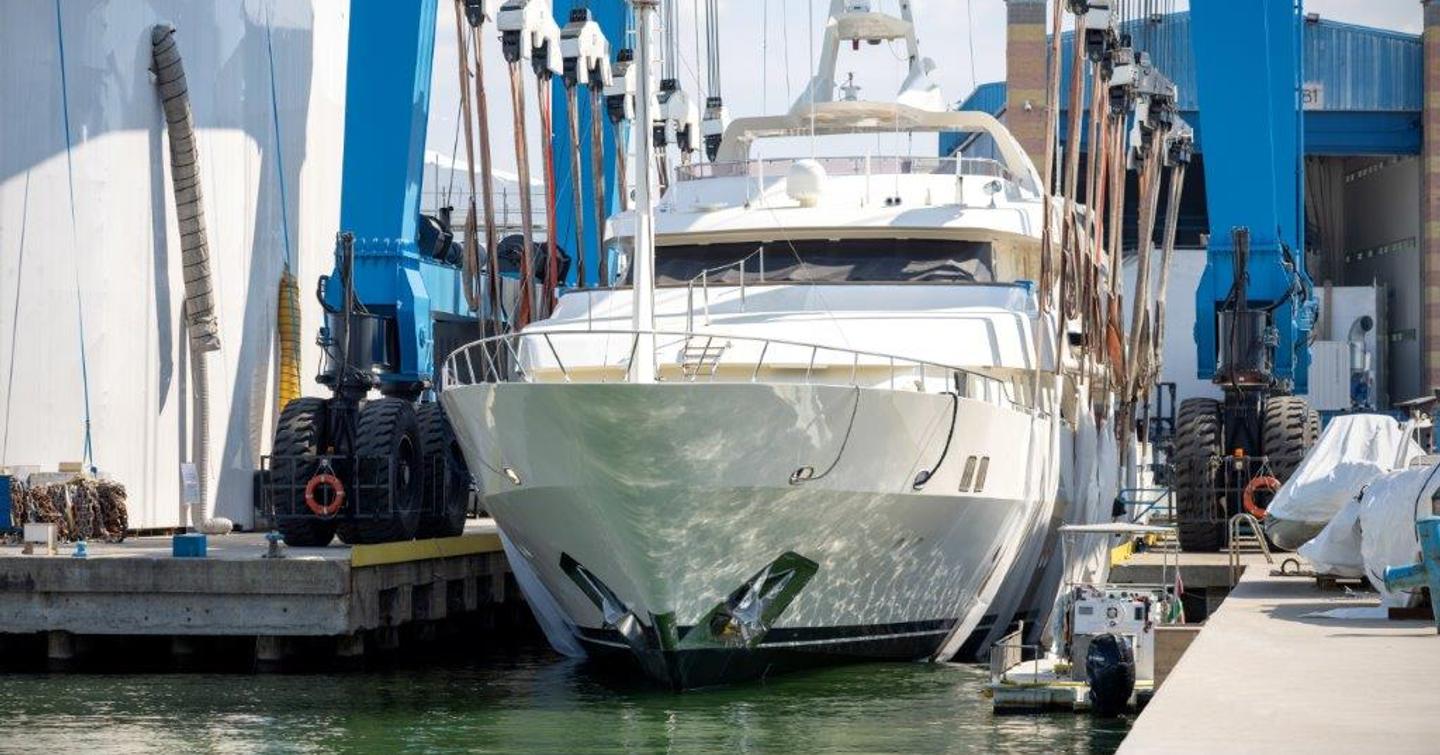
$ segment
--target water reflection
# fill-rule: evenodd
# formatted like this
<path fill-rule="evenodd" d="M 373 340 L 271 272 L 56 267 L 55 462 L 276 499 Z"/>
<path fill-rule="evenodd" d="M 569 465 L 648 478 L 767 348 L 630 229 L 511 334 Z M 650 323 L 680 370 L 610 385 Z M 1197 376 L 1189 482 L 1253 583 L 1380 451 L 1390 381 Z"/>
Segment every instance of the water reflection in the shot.
<path fill-rule="evenodd" d="M 1125 721 L 1098 722 L 1082 716 L 994 717 L 981 693 L 986 675 L 978 667 L 917 664 L 874 664 L 786 676 L 768 683 L 677 694 L 661 691 L 581 662 L 560 659 L 545 649 L 522 646 L 468 659 L 444 659 L 388 670 L 329 675 L 0 676 L 0 708 L 8 713 L 7 752 L 101 751 L 121 753 L 167 751 L 256 752 L 721 752 L 1112 752 L 1129 726 Z"/>

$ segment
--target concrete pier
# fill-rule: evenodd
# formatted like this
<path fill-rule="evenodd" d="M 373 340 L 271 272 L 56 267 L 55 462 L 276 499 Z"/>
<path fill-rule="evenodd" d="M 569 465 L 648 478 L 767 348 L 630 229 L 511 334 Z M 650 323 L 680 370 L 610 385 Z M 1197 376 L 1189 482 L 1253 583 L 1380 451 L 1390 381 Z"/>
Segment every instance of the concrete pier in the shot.
<path fill-rule="evenodd" d="M 1271 576 L 1267 566 L 1252 564 L 1194 641 L 1135 724 L 1119 751 L 1123 753 L 1188 752 L 1435 752 L 1440 745 L 1440 637 L 1430 621 L 1394 621 L 1382 618 L 1331 619 L 1314 615 L 1339 608 L 1352 609 L 1379 605 L 1374 595 L 1318 590 L 1313 579 Z"/>
<path fill-rule="evenodd" d="M 53 668 L 71 668 L 84 659 L 87 644 L 106 644 L 113 658 L 117 641 L 159 640 L 146 645 L 148 654 L 173 655 L 179 664 L 211 654 L 215 639 L 242 640 L 227 645 L 251 648 L 257 667 L 274 667 L 297 655 L 314 656 L 317 646 L 340 661 L 362 657 L 368 648 L 379 651 L 399 647 L 403 636 L 421 643 L 437 635 L 436 628 L 446 621 L 471 620 L 487 628 L 523 619 L 526 609 L 510 573 L 492 520 L 476 520 L 461 537 L 370 546 L 287 549 L 284 559 L 262 558 L 268 548 L 262 533 L 249 533 L 210 538 L 208 559 L 172 558 L 170 538 L 134 538 L 120 544 L 91 544 L 88 558 L 72 558 L 67 547 L 58 556 L 22 555 L 19 546 L 0 548 L 0 639 L 11 645 L 31 640 Z"/>

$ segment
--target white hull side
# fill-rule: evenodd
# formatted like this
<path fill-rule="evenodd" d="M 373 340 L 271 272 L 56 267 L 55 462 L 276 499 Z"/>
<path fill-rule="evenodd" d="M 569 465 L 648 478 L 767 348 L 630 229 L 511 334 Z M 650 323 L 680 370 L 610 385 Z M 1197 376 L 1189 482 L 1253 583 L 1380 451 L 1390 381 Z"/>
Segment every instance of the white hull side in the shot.
<path fill-rule="evenodd" d="M 497 384 L 451 387 L 442 397 L 472 469 L 482 470 L 489 509 L 580 633 L 605 626 L 599 608 L 560 567 L 563 553 L 600 579 L 642 622 L 671 613 L 680 627 L 691 627 L 759 570 L 788 551 L 814 561 L 819 571 L 773 624 L 776 630 L 871 627 L 933 635 L 929 654 L 951 633 L 970 633 L 1007 570 L 1032 513 L 1024 450 L 1031 439 L 1030 415 L 984 402 L 958 400 L 953 440 L 945 461 L 922 491 L 911 489 L 917 473 L 936 464 L 951 428 L 951 396 L 833 386 L 664 383 L 660 384 Z M 981 493 L 958 492 L 968 457 L 990 457 L 986 483 Z M 790 476 L 802 466 L 813 466 L 817 479 L 791 485 Z M 522 482 L 517 486 L 502 472 L 508 467 Z M 792 646 L 805 636 L 791 632 Z"/>

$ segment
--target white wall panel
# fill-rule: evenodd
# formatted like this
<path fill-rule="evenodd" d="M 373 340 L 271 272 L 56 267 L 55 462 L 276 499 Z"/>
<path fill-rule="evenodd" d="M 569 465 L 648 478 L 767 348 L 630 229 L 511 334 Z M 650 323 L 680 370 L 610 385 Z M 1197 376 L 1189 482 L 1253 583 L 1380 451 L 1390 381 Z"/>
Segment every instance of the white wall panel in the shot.
<path fill-rule="evenodd" d="M 85 415 L 79 318 L 83 314 L 95 463 L 129 489 L 132 527 L 167 527 L 181 524 L 179 464 L 191 457 L 193 411 L 181 316 L 183 292 L 163 119 L 150 74 L 150 28 L 162 20 L 176 25 L 196 118 L 223 348 L 212 364 L 212 475 L 217 514 L 251 522 L 251 478 L 268 443 L 274 412 L 276 298 L 288 240 L 302 294 L 302 382 L 310 391 L 319 355 L 312 338 L 321 314 L 312 294 L 315 278 L 329 270 L 338 214 L 349 3 L 282 0 L 148 1 L 63 0 L 0 3 L 0 418 L 0 465 L 43 465 L 82 459 Z M 67 151 L 60 45 L 62 28 L 71 148 Z"/>

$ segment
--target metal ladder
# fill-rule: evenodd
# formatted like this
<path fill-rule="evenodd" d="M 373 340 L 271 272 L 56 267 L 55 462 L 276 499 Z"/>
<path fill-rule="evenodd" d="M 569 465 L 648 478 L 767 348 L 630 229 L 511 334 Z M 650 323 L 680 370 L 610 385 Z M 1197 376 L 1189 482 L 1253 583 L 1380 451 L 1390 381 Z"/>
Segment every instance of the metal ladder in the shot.
<path fill-rule="evenodd" d="M 1250 513 L 1242 512 L 1231 517 L 1228 524 L 1228 548 L 1231 587 L 1237 584 L 1241 567 L 1241 555 L 1247 553 L 1262 553 L 1267 564 L 1274 564 L 1273 558 L 1258 520 Z M 1242 525 L 1249 528 L 1248 534 L 1242 530 Z"/>
<path fill-rule="evenodd" d="M 729 341 L 718 341 L 712 336 L 700 336 L 690 335 L 680 351 L 681 368 L 686 379 L 693 380 L 703 372 L 713 377 L 718 368 L 722 355 L 730 345 Z"/>

